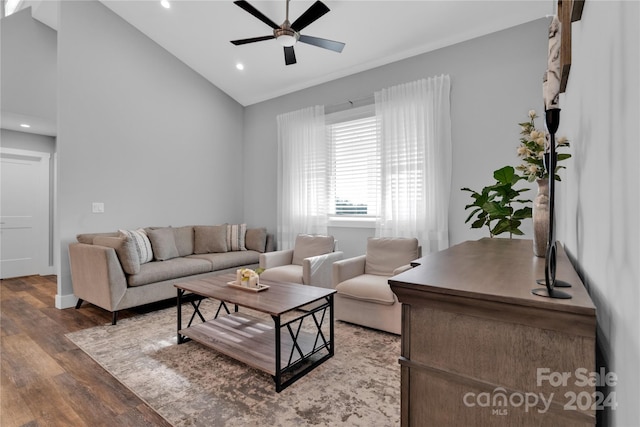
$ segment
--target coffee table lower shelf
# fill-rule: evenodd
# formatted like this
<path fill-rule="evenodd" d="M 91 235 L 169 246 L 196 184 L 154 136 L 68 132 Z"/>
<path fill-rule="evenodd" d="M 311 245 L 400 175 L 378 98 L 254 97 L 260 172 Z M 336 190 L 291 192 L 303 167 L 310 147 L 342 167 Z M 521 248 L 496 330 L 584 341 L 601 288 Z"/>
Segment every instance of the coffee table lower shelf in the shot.
<path fill-rule="evenodd" d="M 333 356 L 333 330 L 328 340 L 318 331 L 311 333 L 284 325 L 279 325 L 279 318 L 275 317 L 271 323 L 245 313 L 233 312 L 214 319 L 179 330 L 178 333 L 248 365 L 271 375 L 276 383 L 276 392 L 280 391 L 329 358 Z M 313 313 L 308 313 L 288 324 L 294 323 Z M 277 340 L 276 328 L 280 331 L 280 339 Z"/>

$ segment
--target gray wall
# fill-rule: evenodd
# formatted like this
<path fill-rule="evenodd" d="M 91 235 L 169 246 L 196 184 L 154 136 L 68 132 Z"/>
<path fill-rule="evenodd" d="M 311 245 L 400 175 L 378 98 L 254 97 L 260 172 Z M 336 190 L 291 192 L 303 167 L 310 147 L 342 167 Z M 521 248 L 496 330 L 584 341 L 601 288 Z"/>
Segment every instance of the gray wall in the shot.
<path fill-rule="evenodd" d="M 615 392 L 619 406 L 615 411 L 605 411 L 601 425 L 636 426 L 640 419 L 640 274 L 640 174 L 638 168 L 640 157 L 638 138 L 640 134 L 640 77 L 639 30 L 640 2 L 606 2 L 586 1 L 582 19 L 572 25 L 572 65 L 565 96 L 560 99 L 561 114 L 560 133 L 566 134 L 572 143 L 573 158 L 568 161 L 564 180 L 558 187 L 558 239 L 564 243 L 586 285 L 597 308 L 598 326 L 598 346 L 602 354 L 601 363 L 619 376 L 618 385 L 610 390 Z"/>
<path fill-rule="evenodd" d="M 1 70 L 1 106 L 3 114 L 11 113 L 26 118 L 35 118 L 29 121 L 34 126 L 33 131 L 51 135 L 55 135 L 55 123 L 57 108 L 57 73 L 56 32 L 49 27 L 31 18 L 31 9 L 27 8 L 0 20 L 1 38 L 1 50 L 2 58 L 0 62 Z M 36 127 L 36 123 L 44 126 L 40 131 Z"/>
<path fill-rule="evenodd" d="M 237 176 L 234 160 L 242 156 L 243 107 L 97 1 L 63 1 L 60 5 L 60 22 L 58 36 L 59 93 L 58 114 L 58 226 L 61 252 L 60 269 L 56 307 L 67 307 L 74 304 L 67 247 L 79 232 L 115 231 L 119 228 L 196 224 L 212 224 L 242 220 L 242 176 Z M 91 214 L 92 202 L 105 202 L 105 214 Z"/>
<path fill-rule="evenodd" d="M 247 107 L 245 111 L 245 131 L 244 148 L 249 164 L 244 191 L 245 199 L 245 218 L 249 221 L 265 223 L 273 232 L 276 226 L 276 165 L 277 142 L 276 115 L 313 105 L 333 105 L 370 96 L 374 91 L 397 84 L 441 74 L 449 74 L 451 78 L 451 104 L 453 159 L 452 191 L 449 206 L 450 243 L 455 244 L 463 241 L 489 236 L 487 231 L 472 230 L 464 222 L 467 216 L 464 207 L 471 200 L 468 194 L 460 191 L 462 187 L 469 186 L 478 190 L 483 186 L 493 183 L 492 171 L 507 164 L 518 165 L 516 150 L 519 140 L 519 123 L 525 120 L 530 109 L 542 110 L 541 78 L 546 66 L 548 20 L 543 19 L 391 64 Z M 339 246 L 348 256 L 364 252 L 366 235 L 372 235 L 373 230 L 331 228 L 340 242 Z M 531 239 L 531 220 L 523 228 Z"/>

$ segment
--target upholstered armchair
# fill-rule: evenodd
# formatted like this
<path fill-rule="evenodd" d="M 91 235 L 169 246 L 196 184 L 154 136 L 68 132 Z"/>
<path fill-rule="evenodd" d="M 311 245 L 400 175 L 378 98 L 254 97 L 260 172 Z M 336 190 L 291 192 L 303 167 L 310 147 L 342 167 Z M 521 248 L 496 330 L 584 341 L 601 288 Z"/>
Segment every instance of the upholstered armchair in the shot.
<path fill-rule="evenodd" d="M 335 312 L 336 319 L 397 334 L 401 334 L 401 304 L 389 286 L 388 279 L 393 276 L 411 268 L 410 262 L 421 257 L 421 249 L 416 238 L 370 238 L 367 243 L 366 254 L 356 257 L 334 262 L 332 270 L 332 276 L 333 285 L 337 292 L 334 298 Z"/>
<path fill-rule="evenodd" d="M 336 242 L 332 236 L 300 234 L 296 238 L 294 249 L 283 250 L 260 254 L 259 261 L 261 268 L 265 269 L 261 274 L 261 279 L 316 286 L 332 289 L 332 263 L 343 258 L 343 252 L 336 250 Z"/>

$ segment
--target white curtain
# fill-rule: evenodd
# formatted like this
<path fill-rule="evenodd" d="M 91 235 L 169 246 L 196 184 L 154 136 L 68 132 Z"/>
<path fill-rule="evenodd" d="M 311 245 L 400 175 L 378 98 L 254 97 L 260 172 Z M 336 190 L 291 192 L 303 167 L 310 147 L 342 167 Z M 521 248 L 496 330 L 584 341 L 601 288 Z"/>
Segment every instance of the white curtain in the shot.
<path fill-rule="evenodd" d="M 382 157 L 381 199 L 379 209 L 380 216 L 376 228 L 376 237 L 417 237 L 424 253 L 448 248 L 448 213 L 451 183 L 451 158 L 450 83 L 449 75 L 442 75 L 392 87 L 375 93 L 375 105 L 380 127 L 379 131 Z"/>
<path fill-rule="evenodd" d="M 278 131 L 278 182 L 277 245 L 280 250 L 293 248 L 297 234 L 301 233 L 314 234 L 327 234 L 327 214 L 328 204 L 327 197 L 328 177 L 327 170 L 328 164 L 327 159 L 328 153 L 325 128 L 324 106 L 315 106 L 292 112 L 282 114 L 277 117 Z"/>

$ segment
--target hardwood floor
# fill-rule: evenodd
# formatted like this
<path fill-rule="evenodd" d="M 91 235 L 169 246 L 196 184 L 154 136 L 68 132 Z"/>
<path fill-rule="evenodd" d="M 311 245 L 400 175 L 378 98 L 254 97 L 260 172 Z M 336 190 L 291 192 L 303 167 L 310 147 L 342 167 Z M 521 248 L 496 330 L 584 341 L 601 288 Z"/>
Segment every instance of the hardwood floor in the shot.
<path fill-rule="evenodd" d="M 169 424 L 65 337 L 66 333 L 112 322 L 111 313 L 85 302 L 79 310 L 73 308 L 61 310 L 55 308 L 56 276 L 30 276 L 0 280 L 0 426 L 138 426 L 169 426 Z M 118 320 L 138 314 L 155 306 L 134 311 L 126 310 L 119 312 Z"/>

